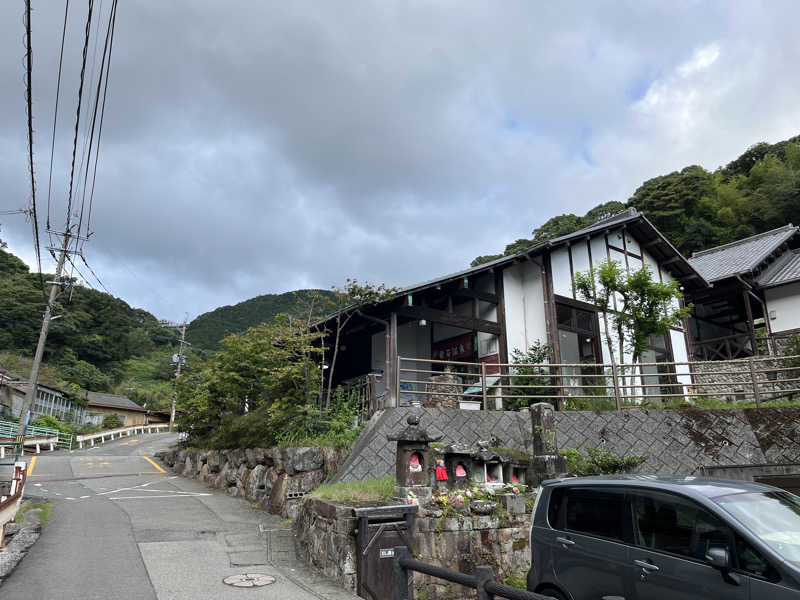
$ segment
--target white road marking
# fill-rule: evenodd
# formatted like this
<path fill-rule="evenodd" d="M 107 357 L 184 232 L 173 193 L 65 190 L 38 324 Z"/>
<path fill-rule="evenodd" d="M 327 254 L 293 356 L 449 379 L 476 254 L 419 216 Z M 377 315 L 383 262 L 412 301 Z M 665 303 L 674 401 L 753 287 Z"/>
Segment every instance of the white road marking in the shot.
<path fill-rule="evenodd" d="M 193 493 L 191 494 L 180 494 L 157 496 L 140 496 L 118 497 L 109 497 L 110 500 L 137 499 L 145 499 L 168 498 L 185 498 L 199 496 L 209 496 L 213 494 L 207 493 Z"/>
<path fill-rule="evenodd" d="M 42 484 L 38 483 L 34 483 L 36 484 L 32 484 L 37 487 L 41 487 Z"/>
<path fill-rule="evenodd" d="M 83 495 L 85 496 L 81 496 L 80 499 L 83 499 L 91 497 L 88 495 Z"/>
<path fill-rule="evenodd" d="M 131 487 L 125 487 L 114 490 L 107 491 L 96 494 L 99 495 L 103 495 L 115 493 L 123 491 L 134 490 L 140 488 L 146 487 L 160 480 L 152 480 L 146 483 Z"/>
<path fill-rule="evenodd" d="M 75 498 L 71 497 L 65 497 L 66 500 L 75 500 Z"/>

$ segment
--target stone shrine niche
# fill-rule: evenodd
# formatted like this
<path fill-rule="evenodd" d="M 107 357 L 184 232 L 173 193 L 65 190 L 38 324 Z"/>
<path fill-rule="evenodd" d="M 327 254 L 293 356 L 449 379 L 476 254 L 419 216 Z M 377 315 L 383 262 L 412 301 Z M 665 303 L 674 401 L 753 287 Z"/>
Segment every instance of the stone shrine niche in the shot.
<path fill-rule="evenodd" d="M 397 434 L 389 436 L 388 440 L 397 442 L 396 461 L 396 476 L 397 486 L 395 490 L 396 497 L 403 498 L 411 491 L 421 499 L 431 496 L 431 480 L 433 475 L 430 471 L 435 468 L 429 442 L 440 440 L 441 436 L 430 436 L 425 429 L 419 426 L 419 416 L 412 413 L 406 419 L 407 427 Z"/>
<path fill-rule="evenodd" d="M 487 486 L 496 485 L 502 485 L 504 481 L 502 463 L 498 462 L 484 462 L 485 476 L 485 482 Z"/>

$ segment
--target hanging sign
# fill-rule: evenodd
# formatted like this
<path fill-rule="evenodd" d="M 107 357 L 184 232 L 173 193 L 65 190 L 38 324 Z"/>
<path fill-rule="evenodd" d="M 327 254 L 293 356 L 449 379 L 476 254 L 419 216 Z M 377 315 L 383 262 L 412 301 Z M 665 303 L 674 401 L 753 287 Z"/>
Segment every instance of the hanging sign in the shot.
<path fill-rule="evenodd" d="M 472 359 L 474 354 L 473 345 L 473 334 L 469 333 L 437 342 L 432 343 L 432 358 L 435 360 L 457 360 Z"/>

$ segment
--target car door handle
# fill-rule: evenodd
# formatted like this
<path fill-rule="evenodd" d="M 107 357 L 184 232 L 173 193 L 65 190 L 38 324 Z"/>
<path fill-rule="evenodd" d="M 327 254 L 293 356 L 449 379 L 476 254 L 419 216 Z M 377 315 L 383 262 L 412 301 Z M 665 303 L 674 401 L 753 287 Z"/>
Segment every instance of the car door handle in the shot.
<path fill-rule="evenodd" d="M 556 537 L 556 542 L 565 546 L 566 547 L 575 545 L 574 541 L 567 538 L 561 537 Z"/>
<path fill-rule="evenodd" d="M 658 566 L 650 562 L 642 560 L 634 560 L 634 564 L 649 572 L 655 572 L 660 570 Z"/>

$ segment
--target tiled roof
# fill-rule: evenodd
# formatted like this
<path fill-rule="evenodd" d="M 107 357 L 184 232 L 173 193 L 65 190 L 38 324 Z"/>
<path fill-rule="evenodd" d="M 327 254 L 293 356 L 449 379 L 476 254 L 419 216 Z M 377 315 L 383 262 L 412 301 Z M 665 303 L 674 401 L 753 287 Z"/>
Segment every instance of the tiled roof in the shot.
<path fill-rule="evenodd" d="M 760 287 L 772 287 L 795 281 L 800 281 L 800 249 L 795 249 L 785 253 L 774 262 L 757 280 Z"/>
<path fill-rule="evenodd" d="M 696 253 L 689 259 L 689 263 L 702 275 L 705 280 L 711 282 L 737 275 L 748 273 L 757 267 L 773 252 L 796 234 L 800 228 L 789 225 L 740 240 Z"/>
<path fill-rule="evenodd" d="M 87 392 L 88 406 L 98 406 L 143 412 L 147 410 L 135 403 L 125 396 L 93 392 Z"/>

